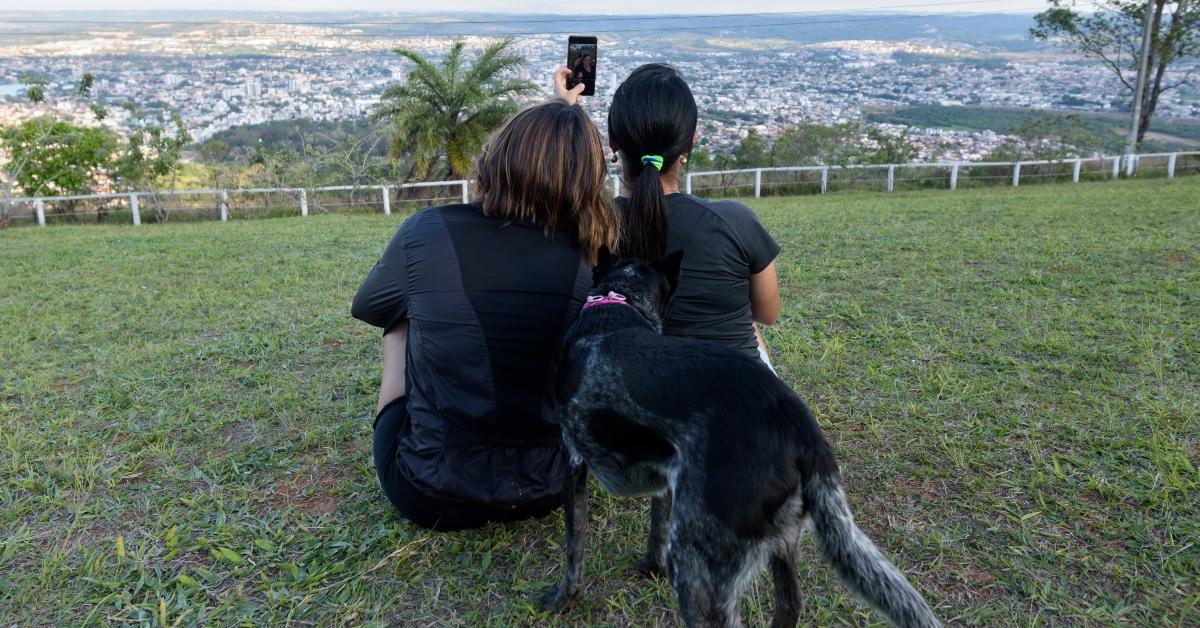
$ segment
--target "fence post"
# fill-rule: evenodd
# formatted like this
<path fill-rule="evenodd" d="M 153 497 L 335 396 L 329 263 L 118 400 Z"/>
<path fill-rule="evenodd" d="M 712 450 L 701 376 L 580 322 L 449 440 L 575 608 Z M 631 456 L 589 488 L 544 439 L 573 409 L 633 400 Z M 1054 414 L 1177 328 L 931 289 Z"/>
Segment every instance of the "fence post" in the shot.
<path fill-rule="evenodd" d="M 951 170 L 950 185 L 950 190 L 956 190 L 959 171 L 959 163 L 954 163 Z"/>
<path fill-rule="evenodd" d="M 894 183 L 895 165 L 889 165 L 887 172 L 887 192 L 894 192 Z"/>
<path fill-rule="evenodd" d="M 1119 174 L 1120 162 L 1121 160 L 1119 156 L 1115 156 L 1113 159 L 1112 170 L 1112 175 L 1113 179 L 1119 178 Z"/>
<path fill-rule="evenodd" d="M 135 192 L 129 195 L 133 226 L 140 225 L 140 216 L 138 196 Z"/>
<path fill-rule="evenodd" d="M 685 193 L 690 194 L 692 193 L 692 180 L 693 174 L 689 173 L 686 177 L 685 184 Z"/>
<path fill-rule="evenodd" d="M 222 222 L 228 222 L 228 194 L 226 190 L 220 190 L 220 218 Z"/>
<path fill-rule="evenodd" d="M 755 193 L 755 197 L 757 198 L 761 197 L 761 185 L 762 169 L 758 167 L 755 171 L 755 183 L 754 187 Z"/>
<path fill-rule="evenodd" d="M 1015 162 L 1012 179 L 1012 187 L 1019 187 L 1019 181 L 1021 166 L 1021 162 Z"/>
<path fill-rule="evenodd" d="M 462 204 L 469 204 L 469 180 L 461 180 L 462 196 Z"/>
<path fill-rule="evenodd" d="M 302 216 L 308 216 L 308 207 L 306 189 L 299 189 L 300 201 L 300 208 Z"/>
<path fill-rule="evenodd" d="M 1174 178 L 1175 170 L 1177 153 L 1171 153 L 1168 158 L 1167 173 L 1167 178 Z"/>
<path fill-rule="evenodd" d="M 43 199 L 39 198 L 35 200 L 35 209 L 37 218 L 37 222 L 39 226 L 45 226 L 45 221 L 44 204 Z"/>
<path fill-rule="evenodd" d="M 821 169 L 820 193 L 823 194 L 827 193 L 828 187 L 828 167 Z"/>
<path fill-rule="evenodd" d="M 1131 177 L 1133 175 L 1135 166 L 1135 154 L 1125 154 L 1125 173 L 1127 177 Z"/>
<path fill-rule="evenodd" d="M 386 216 L 391 214 L 390 203 L 390 195 L 388 186 L 382 185 L 380 187 L 382 194 L 383 210 Z"/>
<path fill-rule="evenodd" d="M 1073 173 L 1073 183 L 1078 184 L 1080 180 L 1081 168 L 1081 159 L 1078 158 L 1074 160 Z"/>

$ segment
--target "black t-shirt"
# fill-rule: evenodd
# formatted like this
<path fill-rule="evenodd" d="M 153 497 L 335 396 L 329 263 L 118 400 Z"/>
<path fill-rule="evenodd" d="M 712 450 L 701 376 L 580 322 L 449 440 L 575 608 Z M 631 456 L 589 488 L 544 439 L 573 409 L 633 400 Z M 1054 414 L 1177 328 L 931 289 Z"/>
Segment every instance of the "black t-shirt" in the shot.
<path fill-rule="evenodd" d="M 780 247 L 762 225 L 751 208 L 734 200 L 706 200 L 688 194 L 676 193 L 667 196 L 668 229 L 666 251 L 684 250 L 679 287 L 664 328 L 664 333 L 715 342 L 739 350 L 751 357 L 758 357 L 750 310 L 749 291 L 750 276 L 764 270 L 780 252 Z M 627 199 L 618 197 L 617 202 L 624 209 L 627 205 Z"/>
<path fill-rule="evenodd" d="M 560 442 L 557 420 L 545 388 L 565 330 L 578 313 L 590 284 L 591 273 L 570 233 L 558 230 L 547 236 L 541 227 L 486 217 L 478 205 L 451 205 L 424 209 L 405 221 L 357 292 L 351 309 L 354 317 L 387 330 L 406 317 L 409 321 L 406 373 L 411 432 L 401 438 L 398 455 L 401 470 L 412 483 L 432 497 L 498 505 L 527 503 L 559 491 L 569 462 Z"/>

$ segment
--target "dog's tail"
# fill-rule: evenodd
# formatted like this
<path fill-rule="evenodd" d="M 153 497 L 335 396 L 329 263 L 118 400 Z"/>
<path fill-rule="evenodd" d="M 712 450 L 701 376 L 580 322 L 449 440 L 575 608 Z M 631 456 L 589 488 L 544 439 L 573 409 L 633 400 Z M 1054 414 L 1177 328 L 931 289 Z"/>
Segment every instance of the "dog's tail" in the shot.
<path fill-rule="evenodd" d="M 855 524 L 836 471 L 831 474 L 821 473 L 806 476 L 803 488 L 803 495 L 820 549 L 847 587 L 888 619 L 893 625 L 905 628 L 940 627 L 940 623 L 922 596 L 912 587 L 903 574 L 884 557 L 872 542 Z"/>

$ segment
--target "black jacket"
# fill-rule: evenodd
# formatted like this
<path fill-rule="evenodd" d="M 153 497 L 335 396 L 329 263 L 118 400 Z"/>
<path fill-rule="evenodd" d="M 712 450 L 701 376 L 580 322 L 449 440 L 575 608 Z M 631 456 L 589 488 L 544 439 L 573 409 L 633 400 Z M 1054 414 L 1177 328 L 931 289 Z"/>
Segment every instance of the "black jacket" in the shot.
<path fill-rule="evenodd" d="M 557 357 L 564 331 L 577 315 L 590 284 L 590 270 L 571 235 L 562 231 L 546 234 L 541 227 L 485 217 L 477 204 L 425 208 L 404 222 L 357 292 L 352 307 L 353 317 L 387 330 L 406 317 L 409 321 L 406 368 L 410 430 L 401 438 L 398 463 L 412 483 L 431 497 L 504 506 L 527 503 L 560 490 L 568 464 L 547 387 L 552 363 Z"/>

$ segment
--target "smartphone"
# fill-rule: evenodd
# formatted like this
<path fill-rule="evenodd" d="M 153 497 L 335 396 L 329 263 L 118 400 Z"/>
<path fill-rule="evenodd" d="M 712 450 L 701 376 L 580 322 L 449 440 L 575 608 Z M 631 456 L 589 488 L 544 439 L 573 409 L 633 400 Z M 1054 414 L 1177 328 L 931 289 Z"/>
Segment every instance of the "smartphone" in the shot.
<path fill-rule="evenodd" d="M 590 96 L 595 94 L 595 85 L 598 55 L 598 41 L 596 36 L 569 36 L 568 43 L 567 66 L 571 73 L 567 80 L 567 88 L 572 89 L 580 83 L 585 84 L 585 88 L 581 95 Z"/>

